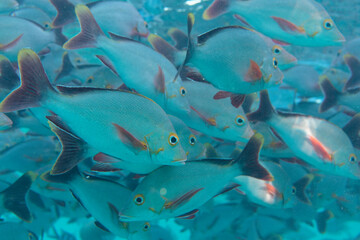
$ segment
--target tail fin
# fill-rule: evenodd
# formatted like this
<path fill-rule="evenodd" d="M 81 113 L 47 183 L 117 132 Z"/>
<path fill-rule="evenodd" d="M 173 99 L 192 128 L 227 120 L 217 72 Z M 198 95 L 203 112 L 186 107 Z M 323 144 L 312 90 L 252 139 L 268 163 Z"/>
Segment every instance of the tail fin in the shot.
<path fill-rule="evenodd" d="M 27 206 L 25 197 L 27 193 L 30 188 L 32 183 L 38 175 L 32 172 L 27 172 L 1 193 L 3 196 L 3 203 L 5 208 L 13 213 L 25 221 L 30 222 L 32 218 L 31 214 Z"/>
<path fill-rule="evenodd" d="M 183 50 L 187 48 L 188 38 L 188 36 L 183 32 L 179 29 L 175 28 L 171 28 L 170 30 L 169 28 L 168 34 L 172 39 L 175 43 L 175 48 L 179 50 Z"/>
<path fill-rule="evenodd" d="M 12 90 L 19 85 L 20 80 L 11 63 L 5 56 L 1 55 L 0 56 L 0 87 L 5 89 Z"/>
<path fill-rule="evenodd" d="M 54 28 L 58 28 L 63 27 L 63 26 L 75 21 L 76 17 L 75 12 L 75 6 L 67 0 L 50 0 L 51 4 L 56 8 L 57 12 L 57 14 L 52 23 L 52 27 Z"/>
<path fill-rule="evenodd" d="M 341 93 L 334 87 L 328 78 L 321 79 L 320 86 L 324 95 L 325 96 L 323 101 L 320 106 L 319 111 L 320 112 L 324 112 L 331 108 L 337 104 L 338 98 Z"/>
<path fill-rule="evenodd" d="M 260 92 L 260 102 L 258 110 L 252 113 L 247 114 L 247 117 L 249 121 L 264 121 L 264 122 L 271 118 L 272 116 L 276 111 L 273 107 L 270 101 L 269 95 L 267 91 L 268 90 L 264 90 Z"/>
<path fill-rule="evenodd" d="M 37 54 L 33 51 L 29 49 L 21 49 L 18 55 L 18 63 L 20 71 L 21 79 L 21 85 L 7 96 L 0 104 L 0 112 L 9 112 L 35 107 L 39 107 L 42 99 L 48 91 L 55 91 L 51 85 L 44 70 L 40 60 Z"/>
<path fill-rule="evenodd" d="M 81 28 L 81 32 L 77 35 L 69 40 L 69 41 L 65 43 L 63 47 L 66 49 L 93 48 L 95 48 L 97 44 L 97 40 L 99 36 L 105 36 L 105 35 L 97 23 L 94 17 L 87 6 L 83 5 L 77 5 L 75 9 L 76 15 L 80 23 Z"/>
<path fill-rule="evenodd" d="M 294 183 L 293 186 L 295 187 L 296 191 L 295 195 L 296 195 L 299 200 L 305 203 L 310 205 L 311 203 L 311 202 L 308 198 L 305 192 L 306 188 L 311 182 L 314 178 L 314 175 L 312 174 L 308 174 L 306 175 Z"/>
<path fill-rule="evenodd" d="M 204 11 L 203 15 L 203 19 L 208 20 L 210 20 L 219 16 L 229 11 L 230 5 L 231 0 L 214 0 L 214 2 Z"/>
<path fill-rule="evenodd" d="M 81 175 L 77 167 L 74 167 L 74 168 L 67 172 L 63 174 L 59 175 L 51 175 L 50 171 L 48 171 L 44 173 L 39 177 L 46 182 L 57 183 L 61 183 L 66 184 L 70 182 L 77 177 L 81 176 Z"/>
<path fill-rule="evenodd" d="M 264 142 L 264 137 L 259 133 L 255 133 L 250 139 L 244 149 L 241 153 L 235 160 L 235 162 L 239 164 L 242 174 L 243 175 L 250 176 L 259 179 L 267 181 L 271 181 L 273 180 L 273 176 L 259 163 L 259 157 L 260 151 Z"/>
<path fill-rule="evenodd" d="M 360 61 L 354 56 L 349 54 L 344 56 L 344 60 L 347 65 L 351 71 L 352 74 L 348 81 L 346 83 L 344 87 L 344 89 L 350 89 L 354 88 L 359 87 L 360 83 Z"/>
<path fill-rule="evenodd" d="M 327 225 L 327 221 L 334 217 L 334 214 L 329 210 L 323 210 L 323 211 L 318 213 L 316 218 L 317 226 L 318 231 L 323 234 L 326 232 Z"/>
<path fill-rule="evenodd" d="M 175 62 L 176 54 L 178 50 L 171 45 L 162 38 L 161 37 L 154 34 L 150 34 L 148 38 L 148 40 L 152 46 L 155 50 L 163 55 L 170 61 L 173 63 Z"/>

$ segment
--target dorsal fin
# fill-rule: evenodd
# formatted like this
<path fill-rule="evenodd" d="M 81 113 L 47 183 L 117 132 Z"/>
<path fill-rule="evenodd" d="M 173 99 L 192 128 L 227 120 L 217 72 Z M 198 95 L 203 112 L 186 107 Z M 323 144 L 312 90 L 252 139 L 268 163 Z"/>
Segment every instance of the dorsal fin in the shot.
<path fill-rule="evenodd" d="M 250 29 L 240 26 L 226 26 L 224 27 L 220 27 L 209 31 L 203 34 L 198 36 L 197 39 L 197 43 L 200 45 L 205 44 L 206 41 L 220 33 L 227 30 L 234 29 L 244 30 L 248 30 Z"/>

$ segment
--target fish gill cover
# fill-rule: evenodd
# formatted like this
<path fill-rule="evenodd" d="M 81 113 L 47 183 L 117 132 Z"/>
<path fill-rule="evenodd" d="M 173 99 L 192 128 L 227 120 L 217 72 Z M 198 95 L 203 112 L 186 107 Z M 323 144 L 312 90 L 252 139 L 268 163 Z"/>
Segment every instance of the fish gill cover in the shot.
<path fill-rule="evenodd" d="M 360 214 L 360 150 L 360 54 L 359 1 L 301 0 L 98 0 L 1 0 L 0 5 L 0 150 L 0 239 L 9 240 L 59 239 L 90 240 L 127 239 L 137 240 L 184 239 L 196 240 L 225 239 L 267 240 L 282 239 L 359 239 Z"/>

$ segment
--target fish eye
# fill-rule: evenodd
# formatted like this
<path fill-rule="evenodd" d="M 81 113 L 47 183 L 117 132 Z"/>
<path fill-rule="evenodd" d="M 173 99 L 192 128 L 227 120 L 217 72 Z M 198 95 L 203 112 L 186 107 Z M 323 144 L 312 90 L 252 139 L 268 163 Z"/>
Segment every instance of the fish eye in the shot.
<path fill-rule="evenodd" d="M 324 21 L 323 25 L 325 29 L 330 30 L 334 27 L 333 21 L 331 19 L 328 19 L 324 20 Z"/>
<path fill-rule="evenodd" d="M 296 189 L 293 185 L 292 190 L 292 194 L 296 194 Z"/>
<path fill-rule="evenodd" d="M 278 47 L 280 46 L 275 45 L 272 50 L 273 50 L 273 53 L 278 54 L 282 53 L 281 52 L 280 48 Z"/>
<path fill-rule="evenodd" d="M 133 201 L 134 199 L 135 204 L 140 206 L 140 205 L 144 204 L 145 200 L 143 195 L 142 194 L 138 194 L 134 197 Z"/>
<path fill-rule="evenodd" d="M 78 63 L 78 64 L 82 62 L 81 58 L 77 57 L 79 58 L 75 58 L 75 62 Z"/>
<path fill-rule="evenodd" d="M 145 231 L 149 230 L 150 226 L 151 225 L 147 222 L 146 222 L 143 227 L 143 231 Z"/>
<path fill-rule="evenodd" d="M 180 90 L 180 94 L 183 96 L 187 95 L 186 94 L 186 89 L 183 87 L 181 87 Z"/>
<path fill-rule="evenodd" d="M 349 159 L 350 162 L 353 163 L 357 161 L 357 156 L 356 158 L 355 154 L 350 154 Z"/>
<path fill-rule="evenodd" d="M 278 65 L 278 60 L 277 62 L 276 58 L 273 58 L 273 65 L 275 69 L 276 69 Z"/>
<path fill-rule="evenodd" d="M 93 76 L 89 76 L 86 81 L 88 83 L 92 83 L 94 79 L 94 77 Z"/>
<path fill-rule="evenodd" d="M 47 22 L 44 23 L 44 28 L 46 29 L 50 29 L 50 24 Z"/>
<path fill-rule="evenodd" d="M 168 141 L 170 145 L 175 146 L 178 142 L 178 137 L 175 133 L 171 133 L 169 136 Z"/>
<path fill-rule="evenodd" d="M 245 119 L 240 115 L 238 115 L 235 119 L 235 123 L 239 126 L 240 126 L 244 125 L 245 121 Z"/>
<path fill-rule="evenodd" d="M 189 138 L 189 142 L 191 145 L 195 145 L 196 141 L 196 138 L 192 133 Z"/>

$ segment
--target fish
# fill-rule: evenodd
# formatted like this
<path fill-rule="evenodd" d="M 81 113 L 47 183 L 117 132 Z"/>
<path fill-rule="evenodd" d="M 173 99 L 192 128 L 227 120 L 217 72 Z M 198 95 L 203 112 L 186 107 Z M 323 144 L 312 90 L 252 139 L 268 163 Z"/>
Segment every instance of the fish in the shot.
<path fill-rule="evenodd" d="M 248 94 L 272 87 L 280 85 L 282 82 L 283 75 L 278 67 L 278 61 L 272 54 L 272 50 L 268 45 L 262 36 L 255 31 L 250 29 L 238 26 L 230 26 L 213 29 L 197 37 L 196 43 L 190 44 L 185 61 L 185 66 L 191 67 L 197 69 L 207 81 L 220 90 L 238 94 Z M 193 22 L 189 16 L 189 26 Z M 234 52 L 234 49 L 238 50 Z"/>
<path fill-rule="evenodd" d="M 224 99 L 215 100 L 214 97 L 218 92 L 216 88 L 209 84 L 195 81 L 184 81 L 183 83 L 188 92 L 188 101 L 191 106 L 191 110 L 189 114 L 178 113 L 174 115 L 183 120 L 187 126 L 210 136 L 231 141 L 242 141 L 246 142 L 253 134 L 253 133 L 242 107 L 236 108 L 233 106 L 228 98 Z"/>
<path fill-rule="evenodd" d="M 140 37 L 145 38 L 148 36 L 149 32 L 147 28 L 147 24 L 143 18 L 132 4 L 132 3 L 125 1 L 98 1 L 87 4 L 102 30 L 107 34 L 110 32 L 117 35 L 132 38 Z M 57 15 L 52 22 L 52 27 L 57 28 L 62 27 L 76 21 L 75 5 L 67 0 L 51 0 L 51 2 L 57 10 Z"/>
<path fill-rule="evenodd" d="M 156 103 L 145 97 L 133 93 L 115 90 L 85 88 L 57 87 L 57 90 L 51 85 L 45 73 L 38 56 L 31 49 L 24 49 L 20 51 L 18 59 L 22 84 L 0 103 L 0 112 L 9 112 L 22 109 L 41 106 L 57 114 L 47 117 L 52 131 L 61 139 L 62 150 L 52 170 L 52 174 L 59 174 L 67 171 L 76 165 L 69 157 L 78 156 L 79 160 L 87 157 L 89 146 L 94 147 L 97 151 L 127 160 L 153 163 L 180 164 L 186 160 L 186 155 L 179 142 L 179 138 L 166 114 Z M 136 115 L 132 119 L 122 113 L 129 110 Z M 144 126 L 145 132 L 139 133 L 139 124 Z M 147 113 L 147 117 L 142 118 L 139 113 L 143 116 Z M 32 94 L 35 88 L 37 94 Z M 99 138 L 99 131 L 103 137 Z"/>
<path fill-rule="evenodd" d="M 8 31 L 8 34 L 2 34 L 0 37 L 0 53 L 6 56 L 12 62 L 16 61 L 17 55 L 21 48 L 25 48 L 31 46 L 35 52 L 39 52 L 46 47 L 49 43 L 58 43 L 62 44 L 65 40 L 63 35 L 60 34 L 60 32 L 51 31 L 47 31 L 40 26 L 32 22 L 22 18 L 7 16 L 0 16 L 0 30 L 5 31 L 12 28 L 12 31 Z"/>
<path fill-rule="evenodd" d="M 330 173 L 354 179 L 358 179 L 360 175 L 360 168 L 355 149 L 357 145 L 356 141 L 352 142 L 351 140 L 356 138 L 357 131 L 355 127 L 358 120 L 358 116 L 356 116 L 349 122 L 347 126 L 343 129 L 325 120 L 310 116 L 293 113 L 283 112 L 275 110 L 271 104 L 269 97 L 268 92 L 265 90 L 260 92 L 260 105 L 257 111 L 247 114 L 249 121 L 262 121 L 267 123 L 287 145 L 294 153 L 297 157 L 301 159 L 320 170 Z M 351 128 L 356 132 L 352 133 L 348 130 Z"/>
<path fill-rule="evenodd" d="M 149 35 L 148 40 L 154 49 L 162 54 L 177 66 L 181 66 L 186 56 L 186 51 L 188 39 L 187 35 L 179 29 L 173 29 L 168 30 L 168 33 L 172 39 L 176 42 L 175 46 L 171 45 L 158 35 L 152 34 Z M 259 33 L 258 33 L 265 41 L 268 45 L 272 51 L 273 57 L 277 59 L 279 68 L 283 70 L 290 68 L 297 64 L 297 58 L 291 54 L 287 51 L 281 46 L 276 44 L 269 38 Z"/>
<path fill-rule="evenodd" d="M 279 0 L 269 2 L 265 0 L 251 0 L 247 1 L 225 0 L 214 0 L 212 4 L 204 11 L 203 16 L 204 20 L 209 20 L 227 12 L 233 12 L 239 15 L 239 16 L 246 25 L 281 43 L 302 46 L 308 46 L 312 47 L 341 45 L 345 40 L 344 36 L 340 32 L 335 23 L 321 4 L 313 0 L 293 0 L 289 1 Z"/>
<path fill-rule="evenodd" d="M 35 7 L 25 7 L 23 8 L 17 9 L 12 12 L 11 12 L 10 16 L 22 18 L 32 21 L 36 23 L 44 29 L 46 30 L 50 30 L 51 28 L 51 19 L 46 12 L 45 13 L 42 9 Z"/>
<path fill-rule="evenodd" d="M 344 45 L 336 54 L 336 55 L 331 64 L 331 67 L 342 70 L 348 72 L 349 70 L 345 61 L 344 57 L 347 55 L 351 55 L 359 59 L 360 57 L 360 53 L 359 49 L 360 43 L 360 39 L 359 37 L 355 37 L 354 39 L 347 41 Z"/>
<path fill-rule="evenodd" d="M 127 200 L 128 195 L 130 195 L 131 191 L 122 185 L 103 179 L 89 175 L 83 177 L 77 168 L 74 168 L 65 174 L 57 176 L 52 176 L 48 171 L 41 176 L 46 181 L 67 184 L 72 194 L 91 215 L 98 221 L 96 225 L 120 237 L 126 238 L 131 237 L 131 239 L 148 239 L 147 235 L 149 234 L 150 224 L 147 222 L 141 222 L 123 223 L 118 220 L 118 209 L 120 209 Z"/>
<path fill-rule="evenodd" d="M 26 201 L 26 195 L 30 188 L 32 183 L 36 179 L 37 175 L 36 173 L 30 171 L 25 173 L 7 188 L 0 193 L 1 197 L 0 206 L 0 210 L 1 216 L 4 212 L 9 211 L 13 213 L 18 217 L 24 221 L 31 222 L 33 217 L 28 208 Z"/>
<path fill-rule="evenodd" d="M 222 159 L 207 159 L 188 162 L 186 165 L 174 168 L 165 166 L 158 169 L 147 175 L 131 194 L 127 202 L 119 213 L 120 220 L 125 221 L 153 220 L 174 217 L 192 218 L 197 212 L 197 208 L 215 196 L 221 193 L 228 184 L 230 184 L 233 178 L 239 175 L 243 175 L 252 176 L 259 179 L 269 180 L 273 179 L 267 170 L 258 163 L 258 157 L 263 141 L 261 134 L 254 134 L 243 151 L 237 158 L 228 160 Z"/>
<path fill-rule="evenodd" d="M 5 238 L 8 240 L 15 240 L 24 239 L 33 240 L 37 240 L 39 239 L 37 235 L 29 230 L 20 223 L 16 222 L 1 222 L 0 225 L 0 234 L 7 237 Z"/>
<path fill-rule="evenodd" d="M 19 4 L 16 0 L 5 0 L 0 3 L 0 13 L 5 13 L 11 11 L 11 10 L 16 8 L 20 5 Z"/>
<path fill-rule="evenodd" d="M 82 28 L 81 32 L 63 45 L 65 49 L 93 48 L 95 47 L 104 51 L 106 57 L 99 57 L 102 61 L 121 77 L 126 86 L 145 96 L 150 98 L 160 105 L 169 114 L 180 111 L 188 112 L 190 108 L 186 98 L 186 90 L 182 85 L 181 79 L 177 76 L 178 72 L 174 65 L 161 55 L 149 47 L 138 42 L 120 36 L 109 39 L 100 28 L 89 9 L 84 5 L 77 5 L 75 10 Z M 138 68 L 144 69 L 138 72 Z M 122 54 L 115 54 L 120 51 Z"/>

